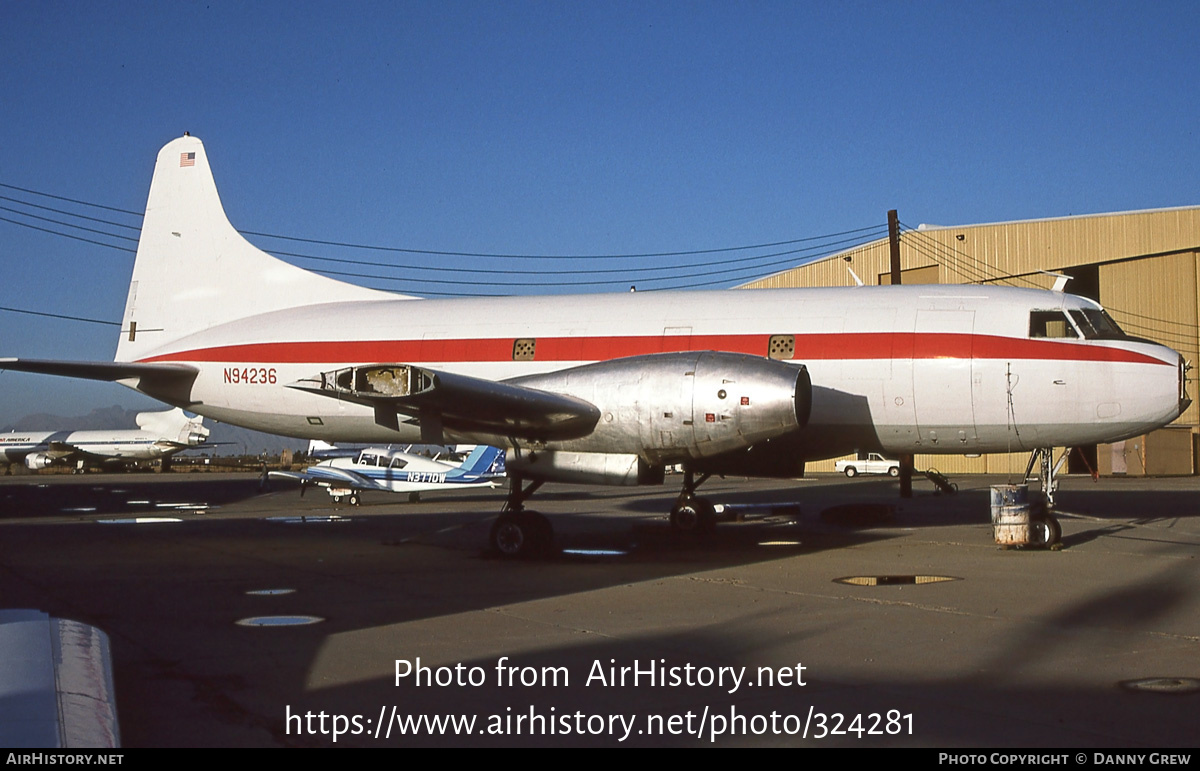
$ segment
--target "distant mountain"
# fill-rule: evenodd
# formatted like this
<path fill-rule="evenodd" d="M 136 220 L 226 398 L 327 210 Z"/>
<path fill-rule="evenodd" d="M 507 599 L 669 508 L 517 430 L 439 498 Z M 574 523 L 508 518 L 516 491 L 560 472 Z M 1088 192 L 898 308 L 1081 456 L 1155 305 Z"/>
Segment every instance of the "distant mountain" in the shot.
<path fill-rule="evenodd" d="M 208 452 L 219 456 L 242 455 L 258 455 L 265 452 L 268 456 L 278 456 L 283 449 L 304 450 L 309 445 L 306 440 L 278 436 L 221 423 L 206 418 L 203 423 L 211 431 L 208 441 L 209 445 L 192 450 L 189 454 Z M 109 407 L 93 409 L 88 415 L 70 417 L 41 413 L 25 416 L 13 424 L 0 428 L 0 432 L 23 431 L 93 430 L 116 429 L 137 429 L 136 415 L 147 410 L 126 409 L 116 405 Z"/>
<path fill-rule="evenodd" d="M 3 427 L 2 432 L 17 431 L 100 430 L 107 429 L 136 429 L 135 416 L 142 410 L 129 410 L 115 405 L 110 407 L 93 409 L 88 415 L 71 417 L 42 413 L 25 416 L 12 425 Z"/>

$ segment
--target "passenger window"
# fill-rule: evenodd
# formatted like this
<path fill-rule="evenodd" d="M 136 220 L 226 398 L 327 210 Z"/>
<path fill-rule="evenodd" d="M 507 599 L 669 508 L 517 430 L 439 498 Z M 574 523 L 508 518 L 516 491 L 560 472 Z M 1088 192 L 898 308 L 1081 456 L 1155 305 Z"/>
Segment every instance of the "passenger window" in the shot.
<path fill-rule="evenodd" d="M 391 464 L 391 468 L 396 469 L 402 469 L 408 464 L 405 460 L 397 457 L 392 460 Z"/>
<path fill-rule="evenodd" d="M 1032 311 L 1030 315 L 1030 328 L 1029 337 L 1034 338 L 1079 338 L 1077 333 L 1065 314 L 1061 311 Z"/>

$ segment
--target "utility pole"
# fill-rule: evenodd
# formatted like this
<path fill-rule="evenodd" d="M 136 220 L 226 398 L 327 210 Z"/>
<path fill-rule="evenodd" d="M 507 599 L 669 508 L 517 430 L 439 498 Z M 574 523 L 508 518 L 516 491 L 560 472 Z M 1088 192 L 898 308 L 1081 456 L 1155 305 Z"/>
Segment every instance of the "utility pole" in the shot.
<path fill-rule="evenodd" d="M 888 223 L 890 254 L 890 272 L 892 285 L 901 285 L 901 277 L 898 211 L 896 210 L 888 210 Z"/>
<path fill-rule="evenodd" d="M 890 276 L 892 285 L 897 286 L 902 283 L 901 274 L 898 210 L 888 210 L 888 222 L 890 257 Z M 899 458 L 900 463 L 899 476 L 901 498 L 912 498 L 912 478 L 914 467 L 914 456 L 910 454 L 902 454 Z"/>

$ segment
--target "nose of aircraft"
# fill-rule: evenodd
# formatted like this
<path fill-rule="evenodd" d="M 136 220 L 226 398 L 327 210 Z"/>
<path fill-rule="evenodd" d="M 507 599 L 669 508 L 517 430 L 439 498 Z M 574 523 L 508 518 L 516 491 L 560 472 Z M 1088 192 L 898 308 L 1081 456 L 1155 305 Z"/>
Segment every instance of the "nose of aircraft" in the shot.
<path fill-rule="evenodd" d="M 1187 372 L 1191 369 L 1191 365 L 1187 363 L 1183 356 L 1179 354 L 1178 359 L 1178 411 L 1175 417 L 1181 415 L 1192 403 L 1187 391 Z"/>

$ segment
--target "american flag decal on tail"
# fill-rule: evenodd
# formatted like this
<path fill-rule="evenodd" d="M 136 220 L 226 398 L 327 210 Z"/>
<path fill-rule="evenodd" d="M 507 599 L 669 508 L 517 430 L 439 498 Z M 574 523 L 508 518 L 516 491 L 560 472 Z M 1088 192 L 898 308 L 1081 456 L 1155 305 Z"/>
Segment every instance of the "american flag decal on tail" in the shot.
<path fill-rule="evenodd" d="M 180 167 L 191 167 L 195 165 L 196 152 L 186 152 L 180 154 Z"/>

